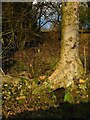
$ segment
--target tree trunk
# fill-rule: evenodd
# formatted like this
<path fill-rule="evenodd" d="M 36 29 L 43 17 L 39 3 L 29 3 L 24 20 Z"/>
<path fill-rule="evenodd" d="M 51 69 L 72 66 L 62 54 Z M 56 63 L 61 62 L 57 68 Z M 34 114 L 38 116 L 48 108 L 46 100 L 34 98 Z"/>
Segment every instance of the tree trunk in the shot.
<path fill-rule="evenodd" d="M 90 23 L 90 2 L 87 2 L 88 8 L 88 20 Z"/>
<path fill-rule="evenodd" d="M 90 53 L 89 55 L 90 47 L 90 36 L 88 36 L 88 59 L 87 60 L 89 72 L 90 72 Z M 87 2 L 88 6 L 88 21 L 90 24 L 90 2 Z"/>
<path fill-rule="evenodd" d="M 79 7 L 79 3 L 77 2 L 63 2 L 62 9 L 62 32 L 61 49 L 60 60 L 56 68 L 56 69 L 49 78 L 49 82 L 51 86 L 52 89 L 54 89 L 62 87 L 66 88 L 71 85 L 74 85 L 74 80 L 77 80 L 82 77 L 84 69 L 83 71 L 83 65 L 79 57 L 79 53 L 78 48 L 79 48 L 78 44 L 79 38 L 79 17 L 78 13 L 79 13 L 78 9 Z"/>

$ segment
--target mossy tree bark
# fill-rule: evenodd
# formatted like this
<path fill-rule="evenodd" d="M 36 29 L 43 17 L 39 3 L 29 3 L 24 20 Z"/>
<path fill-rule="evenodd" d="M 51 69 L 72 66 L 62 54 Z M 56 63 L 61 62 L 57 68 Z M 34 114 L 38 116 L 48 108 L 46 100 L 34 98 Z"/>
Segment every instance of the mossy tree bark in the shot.
<path fill-rule="evenodd" d="M 79 57 L 79 53 L 78 48 L 79 48 L 78 44 L 79 40 L 79 14 L 78 16 L 79 10 L 78 12 L 79 8 L 79 3 L 77 2 L 63 2 L 62 5 L 62 31 L 61 50 L 60 59 L 55 71 L 52 74 L 49 78 L 49 83 L 52 89 L 54 89 L 62 87 L 67 88 L 69 86 L 74 84 L 74 80 L 77 79 L 81 78 L 83 74 L 83 65 Z"/>

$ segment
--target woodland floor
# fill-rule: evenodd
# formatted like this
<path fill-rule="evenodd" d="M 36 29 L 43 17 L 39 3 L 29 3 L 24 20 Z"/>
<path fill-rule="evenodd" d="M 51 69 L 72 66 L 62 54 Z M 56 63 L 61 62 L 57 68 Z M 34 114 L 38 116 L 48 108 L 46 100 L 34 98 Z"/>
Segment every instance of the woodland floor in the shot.
<path fill-rule="evenodd" d="M 56 108 L 49 108 L 49 110 L 42 110 L 30 111 L 26 111 L 16 114 L 16 115 L 9 118 L 8 119 L 9 120 L 17 120 L 21 119 L 19 120 L 25 119 L 36 118 L 40 118 L 38 119 L 43 118 L 48 118 L 46 119 L 51 118 L 57 118 L 62 119 L 75 118 L 77 119 L 78 118 L 82 120 L 90 120 L 90 103 L 82 103 L 74 105 L 75 104 L 64 103 L 66 104 L 62 104 L 60 105 Z M 3 115 L 3 118 L 4 119 L 7 119 L 5 118 L 4 117 Z"/>
<path fill-rule="evenodd" d="M 13 76 L 17 76 L 23 73 L 21 72 L 24 71 L 29 71 L 29 75 L 30 79 L 36 77 L 40 78 L 40 80 L 43 80 L 43 77 L 47 75 L 48 76 L 53 72 L 57 63 L 59 58 L 60 48 L 60 41 L 61 40 L 57 39 L 57 35 L 55 35 L 55 33 L 50 34 L 52 35 L 44 35 L 48 37 L 45 37 L 46 41 L 41 45 L 40 45 L 37 47 L 25 48 L 25 50 L 19 51 L 18 51 L 12 55 L 12 58 L 10 58 L 10 61 L 17 61 L 15 64 L 14 62 L 10 63 L 11 62 L 7 61 L 5 62 L 6 66 L 4 66 L 5 72 L 10 75 Z M 17 113 L 16 115 L 9 118 L 8 119 L 14 120 L 36 118 L 62 118 L 60 119 L 67 118 L 80 118 L 83 120 L 90 120 L 90 103 L 85 103 L 75 104 L 63 103 L 65 104 L 61 104 L 56 108 L 52 108 L 54 107 L 47 109 L 49 110 L 30 110 L 24 111 L 20 113 Z M 82 46 L 80 49 L 81 59 L 83 55 L 83 47 L 84 47 L 87 42 L 87 41 L 90 37 L 90 33 L 88 36 L 88 39 L 86 34 L 82 34 L 84 35 L 80 36 L 80 44 Z M 88 46 L 87 46 L 86 51 L 87 56 L 90 49 Z M 10 67 L 10 69 L 6 69 L 6 67 Z M 4 115 L 3 118 L 4 119 L 6 119 Z M 89 50 L 87 50 L 88 48 L 89 48 Z M 47 32 L 46 34 L 48 34 Z M 11 67 L 10 65 L 11 64 Z"/>

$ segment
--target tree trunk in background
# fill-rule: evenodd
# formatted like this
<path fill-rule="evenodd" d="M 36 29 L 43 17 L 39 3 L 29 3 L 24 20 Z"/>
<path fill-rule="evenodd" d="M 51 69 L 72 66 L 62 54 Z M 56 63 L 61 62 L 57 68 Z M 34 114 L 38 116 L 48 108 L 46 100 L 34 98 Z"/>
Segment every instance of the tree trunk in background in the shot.
<path fill-rule="evenodd" d="M 90 36 L 88 36 L 88 59 L 87 60 L 89 72 L 90 72 L 90 53 L 89 55 L 90 51 Z M 87 2 L 88 6 L 88 21 L 90 24 L 90 2 Z"/>
<path fill-rule="evenodd" d="M 90 23 L 90 2 L 87 2 L 88 6 L 88 20 Z"/>
<path fill-rule="evenodd" d="M 78 9 L 79 7 L 79 3 L 77 2 L 63 2 L 62 9 L 62 32 L 61 49 L 60 60 L 56 68 L 56 69 L 49 78 L 49 82 L 51 86 L 52 89 L 56 89 L 62 87 L 66 88 L 70 86 L 70 85 L 74 85 L 74 80 L 77 80 L 82 77 L 83 73 L 83 65 L 79 57 L 78 45 L 79 37 L 79 17 L 78 13 L 79 13 Z"/>

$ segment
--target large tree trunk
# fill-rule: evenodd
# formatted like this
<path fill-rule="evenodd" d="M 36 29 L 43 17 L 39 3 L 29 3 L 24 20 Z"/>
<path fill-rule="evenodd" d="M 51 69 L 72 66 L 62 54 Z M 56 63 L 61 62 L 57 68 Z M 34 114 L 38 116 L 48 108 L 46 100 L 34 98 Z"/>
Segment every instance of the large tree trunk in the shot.
<path fill-rule="evenodd" d="M 78 44 L 79 38 L 79 14 L 78 16 L 79 10 L 78 12 L 79 3 L 77 2 L 63 2 L 62 9 L 62 32 L 61 49 L 60 60 L 56 68 L 56 69 L 49 78 L 49 82 L 51 86 L 52 89 L 55 89 L 61 87 L 67 88 L 69 86 L 74 84 L 74 80 L 81 78 L 83 74 L 83 65 L 80 60 L 79 57 L 79 53 L 78 48 L 79 48 Z"/>

